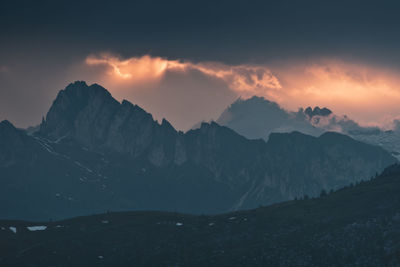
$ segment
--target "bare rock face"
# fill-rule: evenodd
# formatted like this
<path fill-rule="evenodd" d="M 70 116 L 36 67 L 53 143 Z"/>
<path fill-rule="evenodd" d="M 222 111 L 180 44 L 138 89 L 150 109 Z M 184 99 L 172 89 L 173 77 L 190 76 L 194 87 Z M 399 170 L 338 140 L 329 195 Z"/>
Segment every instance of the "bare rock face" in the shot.
<path fill-rule="evenodd" d="M 84 145 L 92 147 L 103 144 L 107 140 L 109 127 L 120 104 L 113 98 L 107 90 L 96 84 L 89 86 L 84 82 L 76 82 L 67 86 L 65 90 L 60 91 L 57 97 L 49 111 L 44 122 L 42 122 L 40 129 L 40 133 L 52 140 L 56 140 L 67 136 L 71 136 Z"/>
<path fill-rule="evenodd" d="M 152 115 L 146 112 L 139 107 L 125 100 L 121 103 L 115 100 L 107 90 L 96 84 L 89 86 L 84 82 L 75 82 L 59 93 L 40 128 L 39 134 L 54 141 L 67 137 L 71 137 L 81 144 L 92 149 L 102 149 L 129 154 L 134 157 L 142 156 L 145 153 L 153 164 L 157 166 L 162 166 L 174 160 L 174 149 L 173 144 L 169 144 L 165 138 L 177 139 L 178 134 L 172 126 L 164 119 L 161 125 L 154 121 Z M 178 156 L 179 160 L 182 161 L 182 156 Z"/>

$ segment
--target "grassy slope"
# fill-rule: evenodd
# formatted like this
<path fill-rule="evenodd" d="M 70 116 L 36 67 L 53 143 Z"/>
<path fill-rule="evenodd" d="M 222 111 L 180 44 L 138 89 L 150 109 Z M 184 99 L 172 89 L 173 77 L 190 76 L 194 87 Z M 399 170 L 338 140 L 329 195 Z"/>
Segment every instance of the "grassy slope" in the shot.
<path fill-rule="evenodd" d="M 6 230 L 0 230 L 0 265 L 27 265 L 32 266 L 62 265 L 67 266 L 114 265 L 181 266 L 205 265 L 224 266 L 252 265 L 305 266 L 355 265 L 368 266 L 390 265 L 397 266 L 400 262 L 400 172 L 394 171 L 371 181 L 343 189 L 322 198 L 305 200 L 291 201 L 258 209 L 214 216 L 195 216 L 173 213 L 148 211 L 111 213 L 77 218 L 57 222 L 35 223 L 16 221 L 1 221 L 0 225 Z M 48 225 L 45 231 L 29 232 L 25 227 L 30 225 Z M 17 227 L 17 234 L 10 232 L 9 226 Z"/>

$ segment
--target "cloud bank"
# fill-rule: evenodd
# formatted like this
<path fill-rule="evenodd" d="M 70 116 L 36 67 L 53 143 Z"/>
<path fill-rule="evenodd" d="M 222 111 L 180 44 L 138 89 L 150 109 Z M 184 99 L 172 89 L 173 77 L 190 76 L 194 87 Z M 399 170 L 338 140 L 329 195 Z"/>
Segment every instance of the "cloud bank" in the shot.
<path fill-rule="evenodd" d="M 214 87 L 216 91 L 230 90 L 230 101 L 232 96 L 246 98 L 254 96 L 261 96 L 278 103 L 285 108 L 291 110 L 296 110 L 301 107 L 314 106 L 326 106 L 334 110 L 339 114 L 348 115 L 365 125 L 375 125 L 386 126 L 393 122 L 393 118 L 400 115 L 400 89 L 400 73 L 396 70 L 370 65 L 335 59 L 320 59 L 307 62 L 286 62 L 280 65 L 274 64 L 257 65 L 252 64 L 229 65 L 216 62 L 194 62 L 182 60 L 174 60 L 146 55 L 124 59 L 114 55 L 104 53 L 97 55 L 89 55 L 84 62 L 87 67 L 102 67 L 100 75 L 108 88 L 143 88 L 151 84 L 152 88 L 165 88 L 165 83 L 171 75 L 179 75 L 187 78 L 197 73 L 209 81 L 203 86 Z M 193 78 L 193 84 L 187 83 L 186 94 L 193 94 L 193 87 L 202 88 L 202 81 Z M 180 95 L 174 96 L 178 99 L 186 92 L 181 90 Z M 180 86 L 177 78 L 176 85 L 170 83 L 170 86 Z M 217 118 L 219 114 L 215 114 L 212 118 Z M 204 117 L 200 118 L 206 120 L 211 119 Z M 225 106 L 227 101 L 222 101 Z"/>
<path fill-rule="evenodd" d="M 400 114 L 400 108 L 398 104 L 400 101 L 400 72 L 392 69 L 386 69 L 382 67 L 348 62 L 337 60 L 328 60 L 326 59 L 307 64 L 289 64 L 283 69 L 279 70 L 275 70 L 282 84 L 284 94 L 280 95 L 277 101 L 284 106 L 290 108 L 309 106 L 326 106 L 336 111 L 340 114 L 347 114 L 365 124 L 383 124 L 387 123 L 388 119 Z"/>
<path fill-rule="evenodd" d="M 229 66 L 225 64 L 213 62 L 197 63 L 186 61 L 170 60 L 159 57 L 154 57 L 147 55 L 125 59 L 120 59 L 119 57 L 108 54 L 103 54 L 99 55 L 92 55 L 86 58 L 86 64 L 93 66 L 100 65 L 107 67 L 107 76 L 116 83 L 125 83 L 133 85 L 148 82 L 160 81 L 165 76 L 167 72 L 179 72 L 183 73 L 193 71 L 197 71 L 209 77 L 225 82 L 230 89 L 239 94 L 245 97 L 249 97 L 253 95 L 267 95 L 272 91 L 281 89 L 282 87 L 278 79 L 266 66 L 248 65 Z"/>

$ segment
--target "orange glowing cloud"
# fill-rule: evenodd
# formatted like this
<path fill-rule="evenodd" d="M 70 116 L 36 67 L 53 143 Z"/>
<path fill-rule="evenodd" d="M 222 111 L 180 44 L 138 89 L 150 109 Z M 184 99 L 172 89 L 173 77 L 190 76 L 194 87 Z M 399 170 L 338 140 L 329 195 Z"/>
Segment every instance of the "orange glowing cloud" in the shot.
<path fill-rule="evenodd" d="M 160 83 L 169 72 L 177 72 L 183 74 L 193 71 L 198 72 L 209 78 L 221 81 L 236 95 L 245 98 L 255 95 L 261 96 L 278 103 L 288 110 L 296 110 L 300 107 L 315 106 L 327 106 L 337 114 L 341 115 L 346 114 L 365 125 L 378 124 L 400 115 L 400 73 L 390 69 L 369 65 L 330 59 L 316 60 L 310 63 L 299 62 L 289 62 L 284 64 L 268 66 L 262 65 L 243 64 L 234 66 L 215 62 L 205 62 L 195 63 L 188 61 L 166 59 L 147 55 L 125 59 L 106 54 L 88 56 L 85 62 L 87 66 L 102 66 L 106 68 L 106 85 L 115 89 L 138 84 L 152 84 L 153 88 L 158 88 L 154 83 Z M 189 89 L 187 94 L 192 94 Z M 220 86 L 216 82 L 216 87 Z"/>
<path fill-rule="evenodd" d="M 311 64 L 296 64 L 288 66 L 279 70 L 275 70 L 284 88 L 283 93 L 277 96 L 276 100 L 287 108 L 292 109 L 303 106 L 312 106 L 316 105 L 329 107 L 338 113 L 347 114 L 366 124 L 374 124 L 382 121 L 384 117 L 389 115 L 391 117 L 400 114 L 400 109 L 399 105 L 400 101 L 400 77 L 399 73 L 393 70 L 383 68 L 369 65 L 352 63 L 338 60 L 329 60 L 320 60 Z"/>
<path fill-rule="evenodd" d="M 101 65 L 109 67 L 108 75 L 113 80 L 133 84 L 137 83 L 158 81 L 169 71 L 183 72 L 192 70 L 200 72 L 207 76 L 224 81 L 232 90 L 245 97 L 255 95 L 268 95 L 269 91 L 276 90 L 281 88 L 279 81 L 266 66 L 245 65 L 231 66 L 219 63 L 210 62 L 204 63 L 198 63 L 186 62 L 175 60 L 170 60 L 158 57 L 153 57 L 146 55 L 139 57 L 134 57 L 124 60 L 108 54 L 103 54 L 99 56 L 90 56 L 86 58 L 86 65 Z"/>
<path fill-rule="evenodd" d="M 117 57 L 105 54 L 97 57 L 95 56 L 90 56 L 86 58 L 86 64 L 91 65 L 104 65 L 109 66 L 111 70 L 109 73 L 110 76 L 114 76 L 114 78 L 119 79 L 128 80 L 135 83 L 136 82 L 152 80 L 159 79 L 164 74 L 167 69 L 176 67 L 179 68 L 181 64 L 177 61 L 170 61 L 163 59 L 159 57 L 151 57 L 147 55 L 140 57 L 135 57 L 124 60 L 122 60 Z"/>

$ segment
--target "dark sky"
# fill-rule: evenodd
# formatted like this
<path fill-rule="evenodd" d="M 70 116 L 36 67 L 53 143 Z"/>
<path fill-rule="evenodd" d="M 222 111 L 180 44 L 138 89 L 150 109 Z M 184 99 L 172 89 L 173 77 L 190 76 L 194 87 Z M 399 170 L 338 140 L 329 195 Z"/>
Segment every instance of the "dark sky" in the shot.
<path fill-rule="evenodd" d="M 274 64 L 278 62 L 308 61 L 320 57 L 336 57 L 354 62 L 364 63 L 396 69 L 400 69 L 400 5 L 398 1 L 236 1 L 78 1 L 8 1 L 2 0 L 0 6 L 0 119 L 8 118 L 21 126 L 37 123 L 48 108 L 57 91 L 65 87 L 71 77 L 66 74 L 74 63 L 91 54 L 99 52 L 113 52 L 125 58 L 147 54 L 173 59 L 184 59 L 193 62 L 213 61 L 228 64 Z"/>
<path fill-rule="evenodd" d="M 175 58 L 187 58 L 197 60 L 214 60 L 234 63 L 249 59 L 255 61 L 297 56 L 310 56 L 340 53 L 350 56 L 394 61 L 393 57 L 398 58 L 397 48 L 399 44 L 400 6 L 398 1 L 239 1 L 122 1 L 14 1 L 1 1 L 0 18 L 2 41 L 5 45 L 31 47 L 37 50 L 39 45 L 48 48 L 56 46 L 60 49 L 70 49 L 80 52 L 109 49 L 118 50 L 120 54 L 127 56 L 149 52 Z"/>

